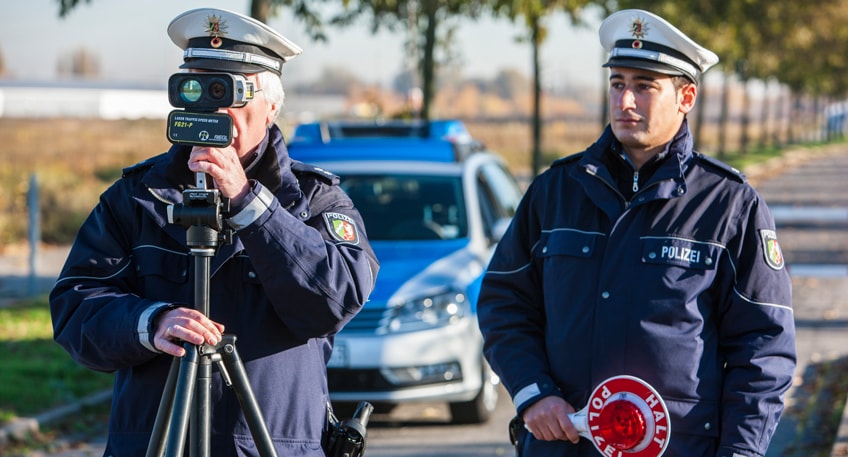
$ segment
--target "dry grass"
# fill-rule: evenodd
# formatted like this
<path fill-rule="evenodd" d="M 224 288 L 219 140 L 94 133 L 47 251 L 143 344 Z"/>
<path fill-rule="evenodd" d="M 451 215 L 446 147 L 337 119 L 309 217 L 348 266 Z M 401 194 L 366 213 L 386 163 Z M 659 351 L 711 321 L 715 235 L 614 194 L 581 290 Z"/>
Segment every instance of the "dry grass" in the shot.
<path fill-rule="evenodd" d="M 0 165 L 0 250 L 27 240 L 27 194 L 32 176 L 36 175 L 40 190 L 42 240 L 48 243 L 68 243 L 87 214 L 96 203 L 98 197 L 120 174 L 122 168 L 166 150 L 170 145 L 166 138 L 164 120 L 31 119 L 4 119 L 0 124 L 0 142 L 4 149 L 4 159 Z M 531 166 L 531 130 L 526 122 L 481 122 L 469 121 L 468 126 L 472 133 L 494 150 L 502 154 L 516 173 L 528 173 Z M 597 136 L 598 126 L 572 125 L 563 121 L 551 123 L 545 130 L 543 150 L 546 164 L 559 156 L 580 151 Z"/>
<path fill-rule="evenodd" d="M 31 177 L 36 176 L 40 185 L 41 221 L 41 240 L 47 243 L 62 244 L 71 242 L 80 224 L 97 201 L 98 196 L 119 176 L 122 168 L 166 150 L 171 145 L 165 137 L 165 120 L 30 119 L 4 119 L 0 124 L 0 142 L 3 146 L 5 160 L 0 161 L 0 251 L 27 240 L 27 195 Z M 554 160 L 583 150 L 595 140 L 602 130 L 599 120 L 582 112 L 573 104 L 556 105 L 557 119 L 546 123 L 542 133 L 542 165 L 546 166 Z M 503 156 L 513 171 L 521 177 L 529 177 L 532 166 L 532 133 L 530 123 L 525 120 L 492 120 L 464 119 L 472 135 Z M 703 134 L 704 151 L 709 153 L 716 136 L 715 125 L 706 125 Z M 730 144 L 737 144 L 739 131 L 729 131 Z M 752 142 L 758 138 L 756 128 L 752 128 Z M 285 125 L 283 131 L 290 132 L 293 126 Z M 749 159 L 761 160 L 752 154 L 748 154 Z"/>
<path fill-rule="evenodd" d="M 0 164 L 0 225 L 0 246 L 14 244 L 26 238 L 27 222 L 27 195 L 33 176 L 39 183 L 41 206 L 41 230 L 44 241 L 54 243 L 67 242 L 90 209 L 94 206 L 100 193 L 119 176 L 121 168 L 163 151 L 170 145 L 165 137 L 164 120 L 127 120 L 115 121 L 80 119 L 4 119 L 0 124 L 0 142 L 4 150 L 4 160 Z"/>

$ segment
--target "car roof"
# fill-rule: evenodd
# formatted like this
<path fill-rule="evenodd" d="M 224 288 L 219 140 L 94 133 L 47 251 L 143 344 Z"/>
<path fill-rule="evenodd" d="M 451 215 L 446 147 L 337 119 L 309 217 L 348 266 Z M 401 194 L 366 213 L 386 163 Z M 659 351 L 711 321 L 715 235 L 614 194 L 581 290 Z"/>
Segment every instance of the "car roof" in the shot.
<path fill-rule="evenodd" d="M 336 174 L 346 175 L 357 174 L 363 174 L 424 175 L 461 176 L 464 166 L 460 163 L 451 163 L 420 161 L 413 161 L 395 160 L 391 161 L 381 160 L 355 160 L 343 161 L 336 160 L 332 161 L 311 161 L 310 164 L 318 166 Z M 294 155 L 295 159 L 300 160 Z"/>
<path fill-rule="evenodd" d="M 473 139 L 460 121 L 452 120 L 438 121 L 392 121 L 388 122 L 368 121 L 339 121 L 301 124 L 296 128 L 292 139 L 288 144 L 290 154 L 294 159 L 311 163 L 334 161 L 415 161 L 453 163 L 462 162 L 475 153 L 486 150 L 481 143 Z"/>

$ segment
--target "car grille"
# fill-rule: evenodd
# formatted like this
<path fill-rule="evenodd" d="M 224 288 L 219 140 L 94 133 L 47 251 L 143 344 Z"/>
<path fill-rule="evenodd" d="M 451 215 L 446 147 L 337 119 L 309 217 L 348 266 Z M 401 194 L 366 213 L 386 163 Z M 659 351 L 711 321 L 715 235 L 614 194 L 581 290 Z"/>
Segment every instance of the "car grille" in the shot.
<path fill-rule="evenodd" d="M 363 369 L 327 368 L 328 382 L 328 387 L 330 392 L 379 392 L 394 391 L 405 388 L 418 386 L 455 383 L 462 382 L 463 379 L 461 375 L 451 380 L 435 379 L 406 383 L 402 385 L 393 384 L 381 373 L 379 369 Z"/>
<path fill-rule="evenodd" d="M 389 315 L 389 309 L 385 308 L 363 308 L 344 328 L 344 333 L 357 332 L 361 333 L 368 332 L 374 332 L 384 324 Z"/>
<path fill-rule="evenodd" d="M 397 387 L 392 385 L 383 377 L 378 369 L 367 369 L 357 370 L 328 368 L 328 387 L 331 392 L 377 392 L 397 389 Z"/>

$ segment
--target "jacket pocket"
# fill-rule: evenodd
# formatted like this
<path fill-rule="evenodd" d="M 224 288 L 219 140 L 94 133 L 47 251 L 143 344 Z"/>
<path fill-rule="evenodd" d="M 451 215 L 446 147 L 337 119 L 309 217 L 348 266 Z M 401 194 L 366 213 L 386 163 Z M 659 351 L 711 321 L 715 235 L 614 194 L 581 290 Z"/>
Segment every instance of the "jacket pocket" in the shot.
<path fill-rule="evenodd" d="M 188 254 L 152 246 L 141 246 L 134 249 L 134 267 L 138 276 L 141 290 L 137 293 L 144 296 L 170 302 L 184 302 L 188 299 L 187 294 L 187 288 L 183 287 L 190 279 Z"/>
<path fill-rule="evenodd" d="M 535 249 L 535 256 L 542 258 L 556 256 L 567 256 L 583 258 L 591 258 L 598 248 L 599 240 L 606 235 L 596 232 L 587 232 L 574 229 L 555 229 L 544 233 Z"/>

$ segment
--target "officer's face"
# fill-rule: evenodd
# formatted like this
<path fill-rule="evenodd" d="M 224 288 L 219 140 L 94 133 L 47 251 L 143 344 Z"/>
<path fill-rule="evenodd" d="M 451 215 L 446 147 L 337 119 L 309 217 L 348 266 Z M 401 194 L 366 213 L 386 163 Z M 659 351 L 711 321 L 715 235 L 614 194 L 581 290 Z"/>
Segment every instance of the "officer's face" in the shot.
<path fill-rule="evenodd" d="M 245 77 L 254 83 L 257 92 L 253 100 L 239 108 L 227 108 L 227 112 L 233 119 L 234 130 L 232 146 L 242 158 L 255 149 L 265 136 L 267 127 L 273 120 L 273 113 L 276 107 L 263 96 L 258 81 L 257 74 L 249 74 Z"/>
<path fill-rule="evenodd" d="M 649 157 L 661 151 L 677 132 L 685 116 L 694 106 L 696 91 L 695 84 L 686 84 L 681 87 L 675 87 L 674 79 L 670 76 L 654 72 L 636 69 L 611 67 L 609 92 L 610 102 L 610 119 L 612 131 L 629 154 L 638 154 L 644 157 Z"/>

